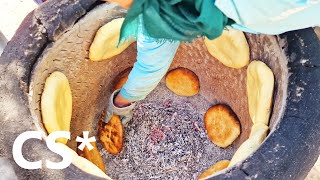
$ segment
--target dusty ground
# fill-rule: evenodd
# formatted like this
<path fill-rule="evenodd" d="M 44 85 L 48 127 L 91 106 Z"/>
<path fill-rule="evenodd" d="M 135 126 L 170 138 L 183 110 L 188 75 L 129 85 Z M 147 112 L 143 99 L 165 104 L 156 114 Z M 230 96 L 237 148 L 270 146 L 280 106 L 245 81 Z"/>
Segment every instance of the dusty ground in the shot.
<path fill-rule="evenodd" d="M 30 12 L 35 8 L 37 7 L 37 4 L 32 0 L 1 0 L 0 3 L 0 18 L 1 16 L 0 25 L 0 31 L 5 35 L 8 40 L 12 39 L 11 38 L 14 34 L 16 30 L 26 15 Z"/>
<path fill-rule="evenodd" d="M 21 22 L 26 15 L 28 13 L 34 9 L 37 5 L 35 4 L 33 0 L 1 0 L 0 3 L 0 18 L 1 16 L 0 25 L 0 29 L 9 41 L 13 35 Z M 320 158 L 319 158 L 313 169 L 310 172 L 307 178 L 305 179 L 309 180 L 313 180 L 320 179 Z M 320 29 L 316 30 L 318 31 L 320 37 Z"/>

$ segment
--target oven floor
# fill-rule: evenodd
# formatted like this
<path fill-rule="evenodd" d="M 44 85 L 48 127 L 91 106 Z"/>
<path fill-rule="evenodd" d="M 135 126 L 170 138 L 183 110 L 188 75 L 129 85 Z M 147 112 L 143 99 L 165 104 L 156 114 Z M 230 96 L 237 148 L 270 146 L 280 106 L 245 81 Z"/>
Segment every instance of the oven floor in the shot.
<path fill-rule="evenodd" d="M 196 179 L 199 174 L 218 161 L 225 159 L 230 160 L 236 149 L 232 146 L 225 149 L 219 147 L 213 144 L 207 135 L 204 127 L 203 118 L 206 110 L 216 102 L 209 102 L 199 95 L 192 97 L 179 97 L 175 95 L 161 83 L 146 99 L 138 103 L 135 109 L 133 118 L 124 129 L 125 133 L 123 151 L 118 155 L 113 155 L 109 154 L 102 148 L 102 153 L 106 164 L 107 174 L 112 178 L 121 180 L 122 179 Z"/>

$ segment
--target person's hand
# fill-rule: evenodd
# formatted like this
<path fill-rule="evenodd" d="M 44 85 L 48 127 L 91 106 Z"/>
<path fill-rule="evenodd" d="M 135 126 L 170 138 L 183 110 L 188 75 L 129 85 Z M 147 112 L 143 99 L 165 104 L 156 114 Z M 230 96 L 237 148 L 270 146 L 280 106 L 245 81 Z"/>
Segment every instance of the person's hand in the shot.
<path fill-rule="evenodd" d="M 133 3 L 134 0 L 104 0 L 102 1 L 114 2 L 125 8 L 129 9 Z"/>
<path fill-rule="evenodd" d="M 123 125 L 124 125 L 132 119 L 133 115 L 133 110 L 135 106 L 135 103 L 131 103 L 122 98 L 119 94 L 120 90 L 115 90 L 110 97 L 107 109 L 106 108 L 106 113 L 104 118 L 104 122 L 107 123 L 109 122 L 113 115 L 119 115 Z M 119 99 L 120 97 L 120 101 Z"/>

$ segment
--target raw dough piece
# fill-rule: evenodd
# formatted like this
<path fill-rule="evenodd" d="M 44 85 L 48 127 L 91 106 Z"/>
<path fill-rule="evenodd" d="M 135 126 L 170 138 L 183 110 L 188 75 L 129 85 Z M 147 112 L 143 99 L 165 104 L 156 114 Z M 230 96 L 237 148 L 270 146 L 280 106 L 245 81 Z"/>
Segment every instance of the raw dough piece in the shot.
<path fill-rule="evenodd" d="M 247 71 L 247 89 L 248 97 L 249 113 L 252 120 L 254 124 L 258 123 L 262 123 L 266 125 L 269 125 L 269 120 L 272 102 L 274 87 L 274 77 L 273 73 L 269 67 L 264 63 L 260 61 L 252 61 L 249 65 Z"/>
<path fill-rule="evenodd" d="M 76 152 L 72 150 L 67 146 L 63 144 L 59 143 L 55 144 L 60 147 L 59 148 L 64 150 L 66 152 L 70 153 L 70 154 L 72 158 L 72 164 L 79 168 L 80 169 L 85 172 L 99 177 L 104 178 L 108 180 L 110 180 L 112 179 L 108 176 L 95 165 L 86 159 L 80 156 L 78 156 Z"/>
<path fill-rule="evenodd" d="M 254 133 L 255 135 L 257 131 L 259 131 L 263 130 L 266 134 L 263 136 L 267 136 L 267 131 L 268 133 L 269 128 L 268 126 L 262 123 L 256 123 L 258 124 L 254 124 L 251 129 L 250 136 L 250 137 L 254 135 Z"/>
<path fill-rule="evenodd" d="M 44 90 L 41 97 L 41 108 L 42 118 L 44 126 L 49 134 L 55 131 L 70 131 L 70 126 L 72 111 L 72 98 L 71 91 L 67 77 L 62 73 L 56 71 L 49 76 L 46 80 Z M 65 144 L 67 143 L 68 139 L 64 138 L 59 138 L 55 141 Z"/>
<path fill-rule="evenodd" d="M 97 32 L 95 37 L 90 47 L 89 54 L 89 58 L 93 61 L 101 61 L 110 58 L 119 54 L 124 51 L 127 47 L 135 41 L 134 39 L 130 39 L 127 41 L 120 44 L 118 48 L 117 47 L 120 36 L 120 31 L 124 18 L 119 18 L 113 20 L 100 28 Z"/>
<path fill-rule="evenodd" d="M 169 72 L 166 77 L 166 86 L 172 91 L 176 94 L 180 96 L 192 96 L 196 95 L 199 91 L 200 89 L 200 85 L 198 77 L 195 73 L 188 69 L 187 68 L 179 67 Z"/>
<path fill-rule="evenodd" d="M 105 173 L 106 173 L 106 170 L 104 162 L 100 153 L 99 152 L 95 142 L 91 142 L 91 144 L 94 148 L 90 150 L 87 147 L 87 145 L 82 151 L 78 149 L 77 150 L 78 155 L 85 158 L 94 164 Z"/>
<path fill-rule="evenodd" d="M 266 137 L 267 132 L 268 130 L 264 128 L 258 129 L 255 133 L 250 135 L 249 139 L 246 140 L 238 149 L 235 153 L 228 167 L 232 166 L 237 163 L 244 160 L 250 155 L 258 149 Z"/>
<path fill-rule="evenodd" d="M 201 179 L 205 179 L 205 178 L 210 176 L 215 173 L 224 169 L 227 168 L 230 162 L 229 160 L 222 160 L 213 165 L 202 173 L 198 178 L 199 180 Z"/>
<path fill-rule="evenodd" d="M 121 152 L 123 144 L 123 127 L 119 116 L 117 115 L 113 115 L 113 116 L 109 122 L 103 128 L 100 132 L 100 139 L 105 149 L 110 153 L 115 155 Z"/>
<path fill-rule="evenodd" d="M 240 135 L 240 125 L 239 121 L 237 117 L 230 107 L 226 105 L 216 105 L 212 107 L 206 112 L 204 119 L 204 122 L 207 133 L 212 142 L 220 147 L 224 148 L 232 144 L 236 138 Z"/>
<path fill-rule="evenodd" d="M 210 39 L 205 38 L 204 42 L 210 54 L 213 56 L 223 64 L 229 67 L 238 69 L 248 65 L 250 57 L 250 53 L 248 44 L 243 32 L 230 28 L 225 30 L 224 30 L 221 36 L 213 40 L 208 40 Z"/>

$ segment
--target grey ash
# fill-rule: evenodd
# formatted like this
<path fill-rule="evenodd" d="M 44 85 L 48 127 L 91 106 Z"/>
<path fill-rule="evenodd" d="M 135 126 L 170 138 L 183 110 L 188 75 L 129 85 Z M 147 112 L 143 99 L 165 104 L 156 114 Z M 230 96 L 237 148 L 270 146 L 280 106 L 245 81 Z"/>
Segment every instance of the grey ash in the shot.
<path fill-rule="evenodd" d="M 226 149 L 220 148 L 213 144 L 209 138 L 207 137 L 203 121 L 203 117 L 206 110 L 214 103 L 206 101 L 203 97 L 199 95 L 192 97 L 178 97 L 168 90 L 162 83 L 144 100 L 138 103 L 134 111 L 134 117 L 124 129 L 125 132 L 124 145 L 122 152 L 118 155 L 112 155 L 102 150 L 103 157 L 106 164 L 107 173 L 110 177 L 118 180 L 139 179 L 196 179 L 199 174 L 218 161 L 225 159 L 230 159 L 235 151 L 235 148 L 231 146 Z"/>

